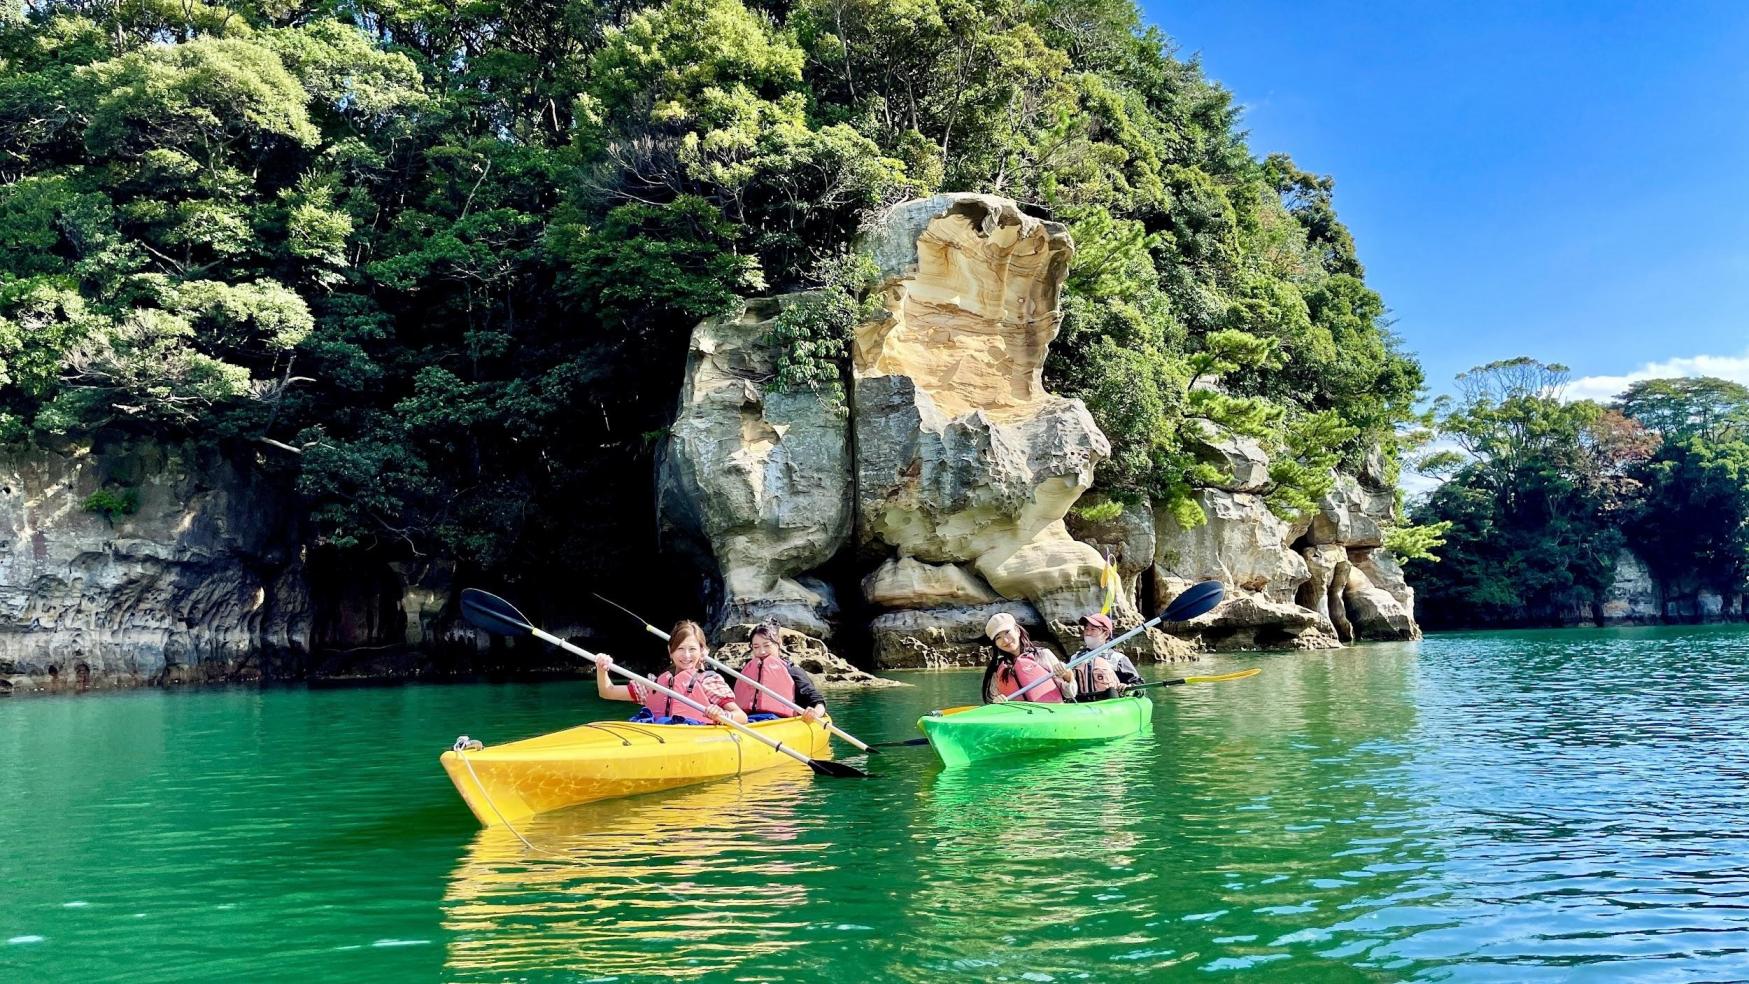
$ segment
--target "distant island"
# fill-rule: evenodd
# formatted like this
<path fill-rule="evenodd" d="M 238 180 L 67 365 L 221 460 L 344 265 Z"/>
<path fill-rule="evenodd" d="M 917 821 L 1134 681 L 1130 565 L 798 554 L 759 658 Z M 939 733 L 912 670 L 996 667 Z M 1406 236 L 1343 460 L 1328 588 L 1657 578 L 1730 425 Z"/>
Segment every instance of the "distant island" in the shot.
<path fill-rule="evenodd" d="M 1418 617 L 1429 627 L 1602 625 L 1735 620 L 1745 617 L 1744 596 L 1749 587 L 1749 387 L 1708 377 L 1652 379 L 1634 383 L 1610 403 L 1565 399 L 1566 367 L 1517 357 L 1478 367 L 1458 377 L 1458 394 L 1436 404 L 1433 423 L 1438 442 L 1416 460 L 1419 470 L 1444 480 L 1410 511 L 1415 522 L 1444 543 L 1406 563 L 1419 592 Z"/>

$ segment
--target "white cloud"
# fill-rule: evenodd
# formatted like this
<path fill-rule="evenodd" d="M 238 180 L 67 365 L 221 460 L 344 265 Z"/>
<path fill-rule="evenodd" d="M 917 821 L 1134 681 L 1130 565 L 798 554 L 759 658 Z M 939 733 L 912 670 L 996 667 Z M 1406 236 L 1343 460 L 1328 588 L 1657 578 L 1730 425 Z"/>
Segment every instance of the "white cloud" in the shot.
<path fill-rule="evenodd" d="M 1704 355 L 1676 358 L 1661 362 L 1649 363 L 1624 375 L 1600 375 L 1583 377 L 1571 382 L 1564 395 L 1571 400 L 1590 399 L 1606 402 L 1617 396 L 1634 382 L 1650 379 L 1692 376 L 1713 376 L 1749 385 L 1749 352 L 1738 356 Z"/>

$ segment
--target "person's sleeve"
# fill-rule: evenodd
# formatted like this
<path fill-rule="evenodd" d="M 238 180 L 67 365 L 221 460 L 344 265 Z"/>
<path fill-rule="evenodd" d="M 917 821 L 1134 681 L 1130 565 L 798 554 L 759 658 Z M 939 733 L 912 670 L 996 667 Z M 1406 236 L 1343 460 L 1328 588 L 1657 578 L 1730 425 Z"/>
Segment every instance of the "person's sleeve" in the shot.
<path fill-rule="evenodd" d="M 706 673 L 701 676 L 700 683 L 711 704 L 724 709 L 735 701 L 733 692 L 721 675 L 714 673 Z"/>
<path fill-rule="evenodd" d="M 1121 681 L 1127 685 L 1132 685 L 1145 682 L 1136 667 L 1127 655 L 1120 653 L 1114 653 L 1115 658 L 1113 663 Z"/>
<path fill-rule="evenodd" d="M 1065 700 L 1071 702 L 1075 700 L 1079 693 L 1078 683 L 1073 672 L 1070 672 L 1070 679 L 1066 682 L 1060 680 L 1056 681 L 1057 685 Z M 1047 668 L 1054 674 L 1057 669 L 1066 668 L 1066 664 L 1053 653 L 1048 650 L 1043 650 L 1048 662 Z"/>
<path fill-rule="evenodd" d="M 626 685 L 628 689 L 635 701 L 641 704 L 647 702 L 647 692 L 644 686 L 636 681 L 627 680 Z"/>
<path fill-rule="evenodd" d="M 786 663 L 793 686 L 796 703 L 804 709 L 825 704 L 825 699 L 807 672 L 792 663 Z"/>

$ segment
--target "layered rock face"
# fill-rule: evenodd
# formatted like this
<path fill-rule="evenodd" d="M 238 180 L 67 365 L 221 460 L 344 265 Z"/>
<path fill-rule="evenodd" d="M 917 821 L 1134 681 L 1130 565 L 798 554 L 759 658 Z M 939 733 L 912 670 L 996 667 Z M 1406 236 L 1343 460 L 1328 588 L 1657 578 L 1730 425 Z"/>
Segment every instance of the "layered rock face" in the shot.
<path fill-rule="evenodd" d="M 767 392 L 775 367 L 769 324 L 790 297 L 750 303 L 736 317 L 700 324 L 694 334 L 678 418 L 664 454 L 660 497 L 664 532 L 698 554 L 723 587 L 712 614 L 717 628 L 770 615 L 816 636 L 862 628 L 842 624 L 849 612 L 868 612 L 867 631 L 878 666 L 942 666 L 981 663 L 989 653 L 983 625 L 995 612 L 1011 613 L 1037 641 L 1078 648 L 1078 616 L 1100 605 L 1099 577 L 1110 555 L 1124 584 L 1112 616 L 1120 628 L 1135 626 L 1194 581 L 1220 578 L 1233 595 L 1219 610 L 1173 632 L 1210 648 L 1335 647 L 1353 638 L 1415 638 L 1411 595 L 1380 543 L 1394 503 L 1386 486 L 1343 476 L 1315 515 L 1291 526 L 1268 510 L 1269 460 L 1261 446 L 1206 421 L 1193 423 L 1194 451 L 1227 477 L 1197 494 L 1208 522 L 1188 528 L 1144 503 L 1125 505 L 1114 519 L 1097 523 L 1069 516 L 1111 448 L 1082 404 L 1044 391 L 1042 364 L 1060 325 L 1059 292 L 1074 249 L 1064 228 L 999 197 L 954 193 L 899 205 L 868 230 L 862 246 L 878 263 L 880 315 L 856 327 L 848 415 L 826 409 L 814 395 Z M 861 598 L 841 611 L 818 579 L 822 565 L 848 558 L 857 571 Z M 1185 640 L 1152 630 L 1129 650 L 1157 660 L 1190 656 Z"/>
<path fill-rule="evenodd" d="M 17 690 L 125 686 L 189 680 L 243 679 L 301 672 L 311 635 L 311 618 L 295 516 L 287 495 L 252 468 L 205 452 L 175 452 L 156 445 L 123 443 L 61 453 L 38 451 L 10 458 L 0 473 L 0 683 Z M 113 508 L 105 513 L 86 507 L 92 496 L 103 490 Z"/>
<path fill-rule="evenodd" d="M 837 606 L 829 588 L 820 580 L 801 577 L 829 560 L 847 540 L 851 524 L 851 483 L 847 419 L 813 394 L 766 392 L 766 385 L 776 371 L 776 352 L 767 337 L 782 308 L 802 298 L 798 295 L 747 302 L 734 317 L 701 323 L 693 333 L 677 418 L 660 464 L 658 503 L 665 548 L 685 549 L 699 559 L 721 589 L 713 607 L 713 627 L 774 617 L 812 636 L 828 635 Z"/>
<path fill-rule="evenodd" d="M 1082 403 L 1047 393 L 1042 386 L 1043 361 L 1060 325 L 1059 293 L 1074 249 L 1063 226 L 1031 216 L 1009 199 L 959 193 L 906 203 L 885 216 L 864 241 L 881 268 L 882 316 L 858 327 L 854 344 L 852 420 L 856 460 L 856 526 L 860 553 L 883 561 L 864 587 L 869 602 L 891 610 L 872 625 L 877 656 L 886 665 L 935 665 L 964 658 L 983 646 L 980 617 L 1004 603 L 1025 603 L 1015 612 L 1030 633 L 1047 628 L 1070 646 L 1076 618 L 1096 602 L 1098 577 L 1105 563 L 1097 551 L 1070 536 L 1062 519 L 1092 480 L 1111 448 Z M 935 571 L 897 587 L 916 564 L 936 565 Z M 997 598 L 964 591 L 974 574 Z"/>
<path fill-rule="evenodd" d="M 1217 579 L 1228 585 L 1230 597 L 1219 609 L 1181 629 L 1207 649 L 1289 648 L 1326 649 L 1361 640 L 1395 641 L 1420 638 L 1420 630 L 1413 617 L 1413 596 L 1394 558 L 1383 547 L 1383 528 L 1393 520 L 1394 496 L 1373 463 L 1358 476 L 1339 474 L 1314 513 L 1291 524 L 1273 515 L 1262 496 L 1268 485 L 1268 460 L 1262 449 L 1205 422 L 1201 426 L 1202 441 L 1193 451 L 1231 476 L 1230 480 L 1197 493 L 1195 499 L 1207 521 L 1187 528 L 1164 510 L 1156 517 L 1156 546 L 1152 573 L 1155 604 L 1164 606 L 1179 591 L 1198 580 Z"/>

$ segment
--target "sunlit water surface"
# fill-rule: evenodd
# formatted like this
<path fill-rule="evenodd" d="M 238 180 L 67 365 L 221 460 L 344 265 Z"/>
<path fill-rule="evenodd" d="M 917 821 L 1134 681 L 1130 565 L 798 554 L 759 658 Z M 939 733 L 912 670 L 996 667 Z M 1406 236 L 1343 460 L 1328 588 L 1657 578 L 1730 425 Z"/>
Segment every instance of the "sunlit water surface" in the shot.
<path fill-rule="evenodd" d="M 682 979 L 1111 981 L 1129 979 L 1567 981 L 1572 980 L 1749 980 L 1749 631 L 1724 628 L 1437 636 L 1417 645 L 1219 659 L 1204 673 L 1262 666 L 1249 681 L 1155 690 L 1154 734 L 1068 754 L 949 774 L 926 748 L 896 749 L 865 763 L 874 779 L 835 781 L 788 768 L 649 797 L 594 804 L 526 823 L 532 852 L 505 830 L 480 831 L 438 768 L 437 755 L 459 732 L 504 741 L 622 712 L 576 683 L 160 692 L 0 701 L 0 980 L 169 982 L 238 980 L 535 981 Z M 913 687 L 836 696 L 840 723 L 868 740 L 908 738 L 921 711 L 964 701 L 978 686 L 973 673 L 904 674 Z"/>

